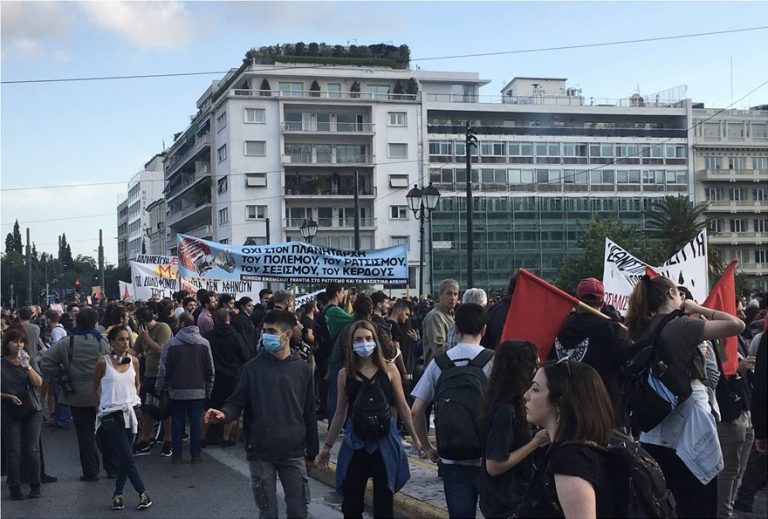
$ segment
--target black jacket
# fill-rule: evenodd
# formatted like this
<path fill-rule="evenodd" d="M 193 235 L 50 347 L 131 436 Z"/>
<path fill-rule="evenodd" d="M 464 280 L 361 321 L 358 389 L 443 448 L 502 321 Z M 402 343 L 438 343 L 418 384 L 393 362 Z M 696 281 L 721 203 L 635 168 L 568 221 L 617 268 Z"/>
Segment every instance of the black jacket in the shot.
<path fill-rule="evenodd" d="M 316 414 L 314 383 L 312 370 L 295 351 L 287 358 L 281 361 L 263 349 L 256 357 L 243 366 L 237 388 L 222 408 L 227 420 L 236 418 L 244 408 L 249 409 L 251 419 L 249 439 L 246 446 L 248 460 L 280 460 L 302 457 L 313 459 L 319 453 L 319 445 Z"/>
<path fill-rule="evenodd" d="M 509 310 L 512 296 L 508 294 L 498 302 L 490 307 L 487 312 L 487 323 L 486 332 L 481 341 L 482 346 L 489 349 L 496 350 L 500 343 L 503 330 Z"/>
<path fill-rule="evenodd" d="M 204 336 L 209 341 L 214 363 L 216 377 L 222 376 L 233 377 L 237 376 L 242 366 L 251 358 L 250 351 L 240 335 L 231 324 L 222 326 L 217 326 Z"/>
<path fill-rule="evenodd" d="M 601 377 L 610 395 L 618 418 L 622 409 L 622 388 L 621 367 L 634 356 L 636 349 L 621 326 L 612 320 L 589 313 L 571 313 L 567 319 L 556 339 L 550 357 L 556 359 L 568 357 L 573 360 L 583 362 L 593 367 Z"/>
<path fill-rule="evenodd" d="M 248 349 L 249 353 L 248 360 L 252 357 L 256 349 L 256 328 L 250 316 L 241 311 L 231 319 L 231 326 L 239 333 Z"/>
<path fill-rule="evenodd" d="M 764 439 L 768 437 L 768 421 L 767 417 L 768 407 L 767 395 L 768 391 L 768 350 L 768 331 L 763 333 L 756 356 L 756 361 L 754 381 L 751 407 L 754 430 L 756 439 Z"/>

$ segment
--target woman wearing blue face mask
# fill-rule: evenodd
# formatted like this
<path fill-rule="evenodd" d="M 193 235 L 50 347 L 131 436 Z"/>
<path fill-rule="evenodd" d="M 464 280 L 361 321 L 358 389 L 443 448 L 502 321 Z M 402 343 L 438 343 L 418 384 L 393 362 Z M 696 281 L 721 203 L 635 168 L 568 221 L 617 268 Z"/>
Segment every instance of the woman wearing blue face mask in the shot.
<path fill-rule="evenodd" d="M 393 517 L 393 496 L 406 482 L 410 476 L 406 454 L 399 437 L 394 416 L 395 411 L 400 413 L 413 439 L 414 447 L 421 452 L 421 446 L 417 439 L 397 368 L 392 364 L 386 364 L 378 341 L 375 325 L 369 321 L 357 321 L 350 327 L 351 344 L 345 344 L 345 367 L 339 372 L 337 408 L 323 448 L 320 453 L 318 463 L 321 468 L 327 468 L 330 457 L 330 451 L 344 423 L 345 434 L 338 454 L 336 476 L 337 491 L 343 495 L 342 511 L 345 518 L 359 518 L 363 515 L 365 490 L 368 478 L 373 478 L 374 517 Z"/>

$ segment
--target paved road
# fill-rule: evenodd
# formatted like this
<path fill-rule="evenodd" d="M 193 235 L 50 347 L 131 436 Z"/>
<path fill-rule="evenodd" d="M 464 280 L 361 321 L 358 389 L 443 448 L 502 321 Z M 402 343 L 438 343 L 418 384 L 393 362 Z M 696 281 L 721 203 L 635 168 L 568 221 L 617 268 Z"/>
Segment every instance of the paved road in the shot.
<path fill-rule="evenodd" d="M 203 462 L 199 465 L 171 465 L 170 458 L 159 457 L 159 446 L 155 446 L 152 455 L 136 457 L 139 471 L 155 503 L 140 515 L 147 518 L 251 518 L 259 516 L 249 486 L 248 467 L 243 450 L 238 447 L 223 448 L 210 447 L 203 450 Z M 111 498 L 114 487 L 114 480 L 103 478 L 95 482 L 79 482 L 81 473 L 74 431 L 59 431 L 45 430 L 43 436 L 47 470 L 59 478 L 59 482 L 43 485 L 41 499 L 14 501 L 9 499 L 7 486 L 3 485 L 2 496 L 2 518 L 100 518 L 126 513 L 134 515 L 137 496 L 128 482 L 124 491 L 127 508 L 119 513 L 111 511 Z M 340 500 L 329 486 L 310 478 L 310 516 L 317 518 L 341 517 Z M 286 516 L 281 492 L 279 498 L 281 517 Z"/>

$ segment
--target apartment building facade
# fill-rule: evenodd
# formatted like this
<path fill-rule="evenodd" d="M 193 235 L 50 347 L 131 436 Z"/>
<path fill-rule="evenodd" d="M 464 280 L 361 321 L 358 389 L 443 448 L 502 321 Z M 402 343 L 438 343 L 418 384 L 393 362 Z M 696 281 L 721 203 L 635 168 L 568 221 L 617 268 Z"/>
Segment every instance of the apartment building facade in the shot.
<path fill-rule="evenodd" d="M 724 261 L 739 259 L 737 272 L 743 274 L 751 285 L 768 291 L 768 104 L 747 110 L 730 110 L 698 108 L 693 108 L 693 128 L 691 138 L 693 145 L 692 166 L 696 180 L 694 193 L 696 201 L 709 204 L 705 214 L 708 221 L 710 247 L 718 249 Z"/>

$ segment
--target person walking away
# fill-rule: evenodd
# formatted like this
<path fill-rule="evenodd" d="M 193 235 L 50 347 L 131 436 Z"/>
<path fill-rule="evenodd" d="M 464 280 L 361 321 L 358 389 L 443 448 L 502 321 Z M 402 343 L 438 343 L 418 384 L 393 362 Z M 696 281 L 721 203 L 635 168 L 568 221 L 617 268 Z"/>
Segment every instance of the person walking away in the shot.
<path fill-rule="evenodd" d="M 320 468 L 327 468 L 331 449 L 344 423 L 346 432 L 338 456 L 336 474 L 336 490 L 343 495 L 342 512 L 346 518 L 363 518 L 365 486 L 370 477 L 373 481 L 374 517 L 393 517 L 393 496 L 410 478 L 407 456 L 398 435 L 395 410 L 402 416 L 418 451 L 422 450 L 413 425 L 403 391 L 398 369 L 391 363 L 385 363 L 375 324 L 361 319 L 352 324 L 345 349 L 345 367 L 339 371 L 337 409 L 318 461 Z"/>
<path fill-rule="evenodd" d="M 453 348 L 435 357 L 427 366 L 421 378 L 411 393 L 414 400 L 411 412 L 418 439 L 431 460 L 442 464 L 442 476 L 448 511 L 451 518 L 462 518 L 475 517 L 482 473 L 481 464 L 482 451 L 481 444 L 482 433 L 478 429 L 475 417 L 493 366 L 493 352 L 479 345 L 486 328 L 486 312 L 480 305 L 469 303 L 460 306 L 456 313 L 455 324 L 459 333 L 459 343 Z M 427 407 L 435 402 L 435 432 L 438 448 L 434 448 L 428 438 Z"/>
<path fill-rule="evenodd" d="M 326 288 L 326 293 L 328 297 L 328 303 L 324 308 L 317 321 L 317 327 L 316 339 L 318 343 L 318 349 L 316 357 L 316 363 L 319 374 L 322 378 L 321 391 L 321 398 L 325 390 L 325 415 L 328 419 L 329 425 L 332 420 L 337 399 L 337 381 L 338 373 L 341 368 L 341 362 L 331 358 L 335 343 L 342 329 L 354 321 L 353 317 L 347 310 L 345 291 L 341 284 L 335 283 L 329 283 Z"/>
<path fill-rule="evenodd" d="M 271 310 L 264 316 L 261 338 L 263 347 L 256 357 L 243 367 L 237 388 L 221 409 L 209 408 L 204 416 L 207 423 L 225 422 L 237 419 L 244 408 L 248 409 L 251 422 L 246 448 L 250 471 L 253 496 L 262 518 L 269 519 L 278 517 L 276 476 L 279 475 L 284 491 L 288 518 L 306 518 L 310 499 L 307 478 L 307 465 L 313 462 L 318 452 L 318 438 L 313 376 L 309 367 L 290 346 L 290 337 L 295 325 L 295 317 L 284 310 Z"/>
<path fill-rule="evenodd" d="M 479 411 L 478 421 L 483 432 L 483 470 L 480 488 L 480 508 L 485 518 L 505 518 L 513 516 L 527 491 L 533 471 L 532 454 L 541 446 L 549 442 L 549 438 L 545 430 L 538 431 L 535 435 L 526 419 L 524 394 L 530 386 L 538 365 L 538 353 L 535 345 L 527 341 L 506 341 L 498 347 L 495 354 L 493 367 Z"/>
<path fill-rule="evenodd" d="M 136 353 L 144 356 L 144 370 L 140 395 L 143 401 L 146 394 L 159 396 L 156 385 L 161 355 L 164 346 L 173 336 L 171 328 L 168 324 L 157 321 L 157 317 L 149 307 L 145 306 L 136 310 L 135 315 L 137 321 L 138 337 L 133 347 Z M 143 413 L 141 419 L 141 441 L 136 444 L 133 453 L 140 456 L 150 454 L 154 422 L 149 413 Z M 166 457 L 171 456 L 171 419 L 169 417 L 162 421 L 163 442 L 160 455 Z"/>
<path fill-rule="evenodd" d="M 39 445 L 42 420 L 42 408 L 34 390 L 42 385 L 42 378 L 31 364 L 31 359 L 25 348 L 26 335 L 24 329 L 19 327 L 11 327 L 4 332 L 2 338 L 0 391 L 2 402 L 2 436 L 6 459 L 7 482 L 12 500 L 24 499 L 21 489 L 21 475 L 23 470 L 29 476 L 30 492 L 26 497 L 33 498 L 40 497 L 41 474 Z"/>
<path fill-rule="evenodd" d="M 134 461 L 132 452 L 133 438 L 137 431 L 138 422 L 135 410 L 141 403 L 139 396 L 140 385 L 139 362 L 137 358 L 130 354 L 130 329 L 124 325 L 113 325 L 108 334 L 107 339 L 111 347 L 111 354 L 102 356 L 96 363 L 93 381 L 93 391 L 94 399 L 98 404 L 98 412 L 96 416 L 96 430 L 100 428 L 105 432 L 118 454 L 119 459 L 112 502 L 112 510 L 119 510 L 124 508 L 123 490 L 126 480 L 130 480 L 139 497 L 138 510 L 149 508 L 152 504 L 151 498 L 145 487 Z"/>
<path fill-rule="evenodd" d="M 44 354 L 41 365 L 43 375 L 47 377 L 59 377 L 65 386 L 60 401 L 70 407 L 76 431 L 82 472 L 81 481 L 98 481 L 100 469 L 100 462 L 96 446 L 95 431 L 96 407 L 92 397 L 92 389 L 93 375 L 96 363 L 101 356 L 108 354 L 110 350 L 107 342 L 96 328 L 98 317 L 97 311 L 89 306 L 77 312 L 75 332 L 52 345 Z M 101 442 L 103 466 L 108 476 L 117 473 L 117 457 L 108 444 Z"/>
<path fill-rule="evenodd" d="M 683 302 L 676 284 L 664 276 L 651 277 L 643 276 L 631 293 L 626 320 L 631 338 L 637 339 L 651 334 L 668 315 L 678 310 L 703 316 L 704 320 L 683 315 L 668 321 L 659 334 L 663 345 L 674 345 L 674 356 L 669 356 L 668 372 L 679 380 L 690 380 L 690 395 L 653 429 L 640 433 L 639 440 L 660 465 L 670 489 L 676 499 L 678 517 L 715 517 L 717 509 L 717 486 L 716 477 L 723 467 L 722 451 L 718 440 L 716 422 L 710 404 L 708 391 L 703 382 L 707 378 L 704 354 L 699 346 L 702 341 L 719 339 L 738 334 L 744 329 L 744 322 L 724 312 L 703 307 L 688 299 Z"/>
<path fill-rule="evenodd" d="M 519 517 L 575 518 L 618 517 L 619 508 L 615 501 L 616 491 L 607 458 L 589 444 L 606 445 L 611 437 L 614 425 L 613 407 L 605 386 L 596 370 L 585 363 L 564 360 L 547 363 L 537 370 L 530 388 L 525 394 L 526 420 L 545 431 L 551 443 L 539 461 L 528 491 L 516 514 Z"/>
<path fill-rule="evenodd" d="M 158 394 L 167 389 L 170 399 L 172 426 L 172 463 L 177 464 L 182 462 L 182 438 L 185 428 L 185 419 L 189 419 L 189 441 L 192 464 L 201 463 L 202 438 L 201 433 L 202 417 L 204 400 L 210 397 L 214 381 L 214 366 L 209 342 L 201 336 L 199 328 L 193 325 L 194 321 L 190 314 L 184 312 L 179 320 L 181 328 L 177 335 L 168 341 L 162 350 L 156 383 L 156 390 Z"/>

